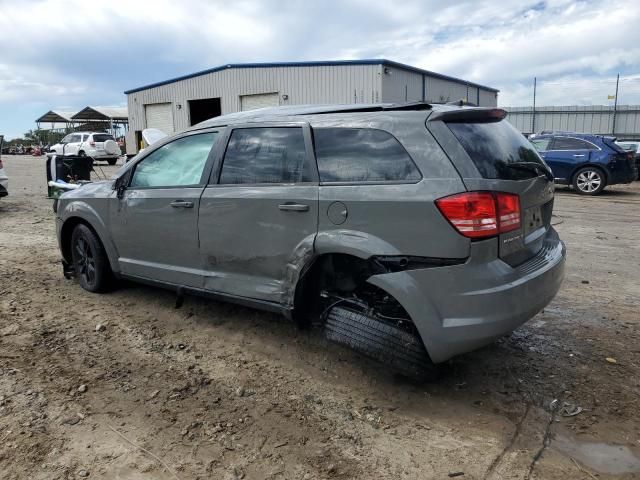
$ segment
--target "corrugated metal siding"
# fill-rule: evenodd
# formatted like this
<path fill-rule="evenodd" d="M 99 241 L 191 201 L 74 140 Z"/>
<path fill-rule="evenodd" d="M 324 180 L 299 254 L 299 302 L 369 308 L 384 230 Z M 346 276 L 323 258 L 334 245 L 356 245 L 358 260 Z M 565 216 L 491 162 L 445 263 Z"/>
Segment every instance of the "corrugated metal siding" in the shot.
<path fill-rule="evenodd" d="M 249 68 L 230 69 L 195 77 L 133 93 L 128 95 L 130 129 L 135 130 L 144 130 L 144 105 L 152 103 L 174 102 L 174 119 L 176 132 L 189 127 L 188 100 L 207 98 L 221 98 L 221 109 L 223 114 L 240 111 L 240 96 L 244 95 L 277 92 L 281 97 L 280 105 L 339 103 L 369 103 L 381 100 L 380 65 L 352 65 L 346 66 Z M 289 95 L 287 100 L 281 99 L 284 94 Z"/>
<path fill-rule="evenodd" d="M 418 73 L 394 68 L 382 67 L 382 102 L 395 103 L 420 101 L 423 99 L 422 88 L 422 75 Z"/>
<path fill-rule="evenodd" d="M 552 107 L 536 107 L 535 122 L 535 133 L 545 130 L 557 130 L 613 135 L 613 106 L 554 106 Z M 618 111 L 616 115 L 615 136 L 620 137 L 640 137 L 640 106 L 628 105 L 618 106 Z M 504 107 L 509 113 L 507 118 L 514 126 L 524 133 L 528 134 L 533 133 L 533 112 L 531 107 Z"/>
<path fill-rule="evenodd" d="M 480 96 L 479 94 L 480 99 L 479 106 L 488 107 L 496 107 L 498 103 L 498 93 L 480 89 Z"/>
<path fill-rule="evenodd" d="M 128 94 L 128 102 L 130 129 L 134 131 L 146 128 L 145 121 L 144 104 L 172 102 L 175 130 L 180 131 L 190 127 L 188 101 L 207 98 L 220 98 L 222 115 L 240 111 L 240 96 L 245 95 L 278 92 L 281 105 L 339 103 L 337 104 L 419 101 L 423 99 L 423 74 L 399 68 L 386 67 L 392 74 L 383 74 L 383 65 L 328 65 L 324 66 L 282 66 L 251 68 L 232 68 L 192 77 Z M 479 95 L 477 88 L 456 82 L 425 75 L 426 101 L 446 101 L 466 98 L 474 104 L 479 96 L 481 106 L 495 106 L 496 94 L 480 89 Z M 289 96 L 286 100 L 281 95 Z"/>

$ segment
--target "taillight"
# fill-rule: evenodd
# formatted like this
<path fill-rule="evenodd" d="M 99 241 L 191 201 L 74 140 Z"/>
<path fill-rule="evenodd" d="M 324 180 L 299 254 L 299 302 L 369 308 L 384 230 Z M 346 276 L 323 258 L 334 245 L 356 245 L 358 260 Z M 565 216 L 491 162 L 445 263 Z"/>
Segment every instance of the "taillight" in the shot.
<path fill-rule="evenodd" d="M 90 144 L 90 146 L 95 147 L 96 143 L 95 141 L 91 141 Z"/>
<path fill-rule="evenodd" d="M 521 224 L 520 206 L 519 195 L 501 192 L 467 192 L 439 199 L 435 202 L 438 208 L 445 217 L 456 229 L 461 234 L 469 238 L 484 238 L 493 236 L 520 228 Z"/>

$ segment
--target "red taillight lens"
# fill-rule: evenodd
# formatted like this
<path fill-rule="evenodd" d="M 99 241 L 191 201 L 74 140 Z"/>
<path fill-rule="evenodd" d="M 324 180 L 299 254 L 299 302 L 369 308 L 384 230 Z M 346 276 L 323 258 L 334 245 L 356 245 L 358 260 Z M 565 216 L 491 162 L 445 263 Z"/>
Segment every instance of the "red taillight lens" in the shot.
<path fill-rule="evenodd" d="M 502 233 L 514 230 L 520 228 L 521 224 L 521 217 L 519 196 L 514 194 L 504 193 L 496 193 L 495 195 L 498 213 L 499 232 Z"/>
<path fill-rule="evenodd" d="M 436 205 L 448 221 L 464 236 L 470 238 L 485 238 L 520 228 L 521 224 L 520 215 L 520 204 L 518 195 L 500 192 L 468 192 L 443 198 L 436 200 Z"/>
<path fill-rule="evenodd" d="M 96 143 L 93 141 L 91 141 L 90 144 L 90 146 L 95 147 Z"/>

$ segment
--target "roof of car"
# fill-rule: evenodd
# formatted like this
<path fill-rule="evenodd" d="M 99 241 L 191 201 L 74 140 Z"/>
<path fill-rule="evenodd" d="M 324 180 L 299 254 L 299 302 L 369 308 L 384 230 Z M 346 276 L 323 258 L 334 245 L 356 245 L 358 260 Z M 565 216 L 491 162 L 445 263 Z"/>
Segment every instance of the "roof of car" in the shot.
<path fill-rule="evenodd" d="M 219 126 L 240 123 L 248 123 L 258 121 L 275 121 L 284 117 L 290 117 L 333 114 L 359 113 L 382 112 L 420 111 L 433 110 L 441 111 L 458 110 L 462 108 L 478 108 L 476 107 L 463 107 L 446 104 L 431 104 L 424 102 L 414 102 L 410 103 L 387 103 L 353 104 L 303 105 L 271 107 L 233 113 L 216 117 L 197 124 L 194 128 L 198 129 L 211 126 Z"/>
<path fill-rule="evenodd" d="M 602 139 L 607 138 L 612 139 L 616 138 L 610 136 L 599 134 L 584 133 L 580 132 L 556 131 L 543 131 L 542 133 L 530 136 L 533 139 L 544 137 L 556 136 L 565 137 L 571 137 L 589 139 L 597 138 Z"/>

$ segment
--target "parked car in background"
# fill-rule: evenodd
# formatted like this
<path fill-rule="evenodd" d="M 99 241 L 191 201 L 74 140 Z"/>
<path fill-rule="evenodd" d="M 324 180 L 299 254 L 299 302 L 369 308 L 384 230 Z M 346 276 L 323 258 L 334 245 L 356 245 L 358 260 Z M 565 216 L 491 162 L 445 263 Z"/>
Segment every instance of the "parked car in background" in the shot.
<path fill-rule="evenodd" d="M 8 177 L 5 173 L 2 160 L 3 142 L 3 137 L 4 136 L 0 135 L 0 197 L 8 196 Z"/>
<path fill-rule="evenodd" d="M 176 135 L 160 139 L 120 168 L 114 180 L 86 184 L 61 196 L 57 211 L 57 232 L 66 276 L 75 276 L 82 287 L 91 292 L 105 291 L 113 277 L 134 279 L 181 292 L 190 292 L 282 313 L 304 324 L 320 320 L 328 337 L 409 374 L 428 370 L 430 366 L 489 343 L 526 322 L 545 307 L 557 293 L 563 278 L 566 249 L 551 224 L 554 193 L 553 176 L 531 144 L 505 119 L 505 110 L 421 104 L 397 105 L 298 106 L 261 109 L 214 118 Z"/>
<path fill-rule="evenodd" d="M 599 195 L 607 185 L 630 183 L 637 178 L 637 169 L 634 156 L 617 145 L 614 137 L 587 134 L 563 132 L 561 133 L 545 133 L 531 136 L 529 140 L 540 153 L 542 157 L 553 172 L 556 182 L 571 185 L 578 193 L 586 195 Z"/>
<path fill-rule="evenodd" d="M 102 160 L 107 161 L 109 165 L 114 165 L 122 154 L 120 147 L 112 135 L 98 132 L 76 132 L 66 136 L 57 144 L 53 145 L 47 155 L 50 156 L 54 154 L 66 156 L 66 155 L 89 156 L 97 160 Z"/>
<path fill-rule="evenodd" d="M 615 141 L 620 147 L 626 151 L 631 152 L 635 155 L 637 170 L 638 168 L 639 175 L 637 179 L 640 180 L 640 141 L 624 140 Z"/>
<path fill-rule="evenodd" d="M 8 195 L 8 177 L 5 172 L 3 167 L 3 163 L 1 159 L 0 160 L 0 197 L 3 197 Z"/>

